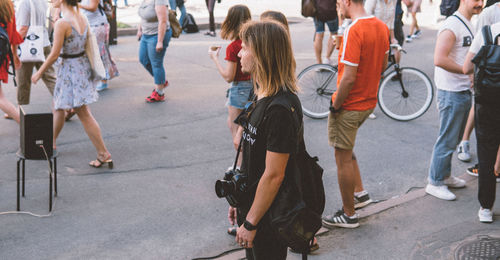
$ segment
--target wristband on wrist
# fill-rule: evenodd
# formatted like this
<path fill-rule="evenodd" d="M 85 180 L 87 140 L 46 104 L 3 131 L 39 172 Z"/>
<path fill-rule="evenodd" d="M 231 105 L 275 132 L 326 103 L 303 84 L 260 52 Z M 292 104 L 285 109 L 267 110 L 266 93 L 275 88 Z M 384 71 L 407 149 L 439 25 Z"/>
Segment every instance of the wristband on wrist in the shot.
<path fill-rule="evenodd" d="M 257 229 L 257 226 L 253 225 L 253 224 L 246 220 L 245 220 L 243 224 L 246 230 L 247 229 L 248 231 L 252 231 Z"/>

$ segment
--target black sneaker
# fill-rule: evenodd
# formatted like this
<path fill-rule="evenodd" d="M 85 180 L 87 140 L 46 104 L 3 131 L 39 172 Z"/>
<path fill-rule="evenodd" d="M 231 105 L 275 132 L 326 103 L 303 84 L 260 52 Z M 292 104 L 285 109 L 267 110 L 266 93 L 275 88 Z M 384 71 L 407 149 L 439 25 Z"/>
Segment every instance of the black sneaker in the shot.
<path fill-rule="evenodd" d="M 325 226 L 330 227 L 338 227 L 351 228 L 355 228 L 359 226 L 358 216 L 356 213 L 353 217 L 348 217 L 344 212 L 342 208 L 341 210 L 337 211 L 334 215 L 330 215 L 325 217 L 323 217 L 322 222 Z"/>
<path fill-rule="evenodd" d="M 354 207 L 355 209 L 359 209 L 364 207 L 373 202 L 370 198 L 368 193 L 365 193 L 365 194 L 358 197 L 355 194 L 354 197 Z"/>

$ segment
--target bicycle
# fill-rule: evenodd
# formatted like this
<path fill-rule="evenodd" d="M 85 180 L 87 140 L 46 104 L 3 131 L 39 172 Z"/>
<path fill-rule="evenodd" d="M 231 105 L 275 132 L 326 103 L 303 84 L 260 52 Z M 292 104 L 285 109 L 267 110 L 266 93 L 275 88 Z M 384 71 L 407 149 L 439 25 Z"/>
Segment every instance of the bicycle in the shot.
<path fill-rule="evenodd" d="M 394 54 L 390 50 L 389 60 L 389 64 L 383 72 L 378 91 L 378 104 L 383 113 L 394 120 L 403 121 L 409 121 L 417 118 L 423 115 L 429 108 L 432 102 L 434 94 L 434 89 L 431 81 L 426 74 L 416 68 L 408 67 L 401 67 L 396 63 Z M 327 64 L 314 64 L 301 71 L 298 76 L 298 83 L 301 88 L 298 96 L 301 101 L 304 114 L 311 118 L 318 119 L 327 118 L 329 111 L 331 96 L 336 90 L 337 86 L 336 82 L 337 78 L 338 67 Z M 399 44 L 391 44 L 390 49 L 395 48 L 399 51 L 406 53 Z"/>

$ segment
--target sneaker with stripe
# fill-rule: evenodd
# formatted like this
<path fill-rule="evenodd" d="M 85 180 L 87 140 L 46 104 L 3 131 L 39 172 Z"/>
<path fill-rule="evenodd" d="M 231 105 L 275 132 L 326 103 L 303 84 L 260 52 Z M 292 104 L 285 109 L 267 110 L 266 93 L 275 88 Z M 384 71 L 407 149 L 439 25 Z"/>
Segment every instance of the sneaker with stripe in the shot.
<path fill-rule="evenodd" d="M 373 202 L 370 198 L 368 193 L 367 192 L 363 192 L 362 194 L 358 196 L 354 195 L 354 207 L 355 209 L 359 209 L 364 207 Z"/>
<path fill-rule="evenodd" d="M 325 217 L 323 217 L 322 222 L 325 226 L 330 227 L 354 228 L 359 227 L 358 215 L 356 213 L 354 216 L 350 217 L 345 214 L 343 210 L 344 209 L 342 209 L 338 211 L 333 215 L 329 215 Z"/>

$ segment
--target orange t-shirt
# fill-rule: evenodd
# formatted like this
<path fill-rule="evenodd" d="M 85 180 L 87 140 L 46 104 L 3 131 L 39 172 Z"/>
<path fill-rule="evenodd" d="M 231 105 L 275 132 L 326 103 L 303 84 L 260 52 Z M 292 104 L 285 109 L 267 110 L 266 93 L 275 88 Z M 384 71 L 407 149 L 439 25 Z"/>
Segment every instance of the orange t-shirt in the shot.
<path fill-rule="evenodd" d="M 357 19 L 345 30 L 339 53 L 338 72 L 337 86 L 339 85 L 344 72 L 345 65 L 353 66 L 357 66 L 357 71 L 355 83 L 341 107 L 346 110 L 362 111 L 372 109 L 376 106 L 379 81 L 380 81 L 385 54 L 389 52 L 389 41 L 390 35 L 388 27 L 381 21 L 373 16 L 370 16 Z M 336 99 L 337 91 L 332 96 L 332 102 Z"/>

